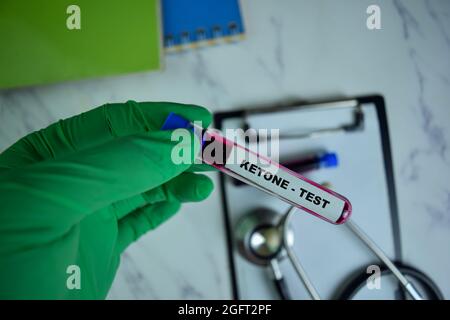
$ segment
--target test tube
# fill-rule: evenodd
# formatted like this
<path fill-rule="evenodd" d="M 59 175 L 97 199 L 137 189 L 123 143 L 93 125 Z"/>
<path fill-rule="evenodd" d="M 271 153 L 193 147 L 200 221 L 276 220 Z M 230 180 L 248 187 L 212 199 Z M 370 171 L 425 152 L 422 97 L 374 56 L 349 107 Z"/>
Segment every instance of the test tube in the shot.
<path fill-rule="evenodd" d="M 203 162 L 212 166 L 224 173 L 243 182 L 253 186 L 313 215 L 333 224 L 342 224 L 350 217 L 352 208 L 350 201 L 343 196 L 299 174 L 294 172 L 274 161 L 226 138 L 216 131 L 212 129 L 199 128 L 187 120 L 171 112 L 162 126 L 162 130 L 171 130 L 182 128 L 194 131 L 199 137 L 202 143 L 200 157 Z"/>

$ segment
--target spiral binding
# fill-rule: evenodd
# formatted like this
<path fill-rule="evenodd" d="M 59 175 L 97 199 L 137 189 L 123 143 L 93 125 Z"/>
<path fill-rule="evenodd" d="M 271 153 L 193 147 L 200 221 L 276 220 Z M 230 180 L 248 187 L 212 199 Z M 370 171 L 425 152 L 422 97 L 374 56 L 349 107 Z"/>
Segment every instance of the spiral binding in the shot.
<path fill-rule="evenodd" d="M 215 25 L 209 28 L 197 28 L 195 32 L 191 32 L 185 31 L 177 35 L 170 34 L 166 35 L 164 39 L 165 51 L 169 53 L 172 52 L 178 52 L 189 49 L 196 49 L 208 46 L 215 45 L 222 43 L 231 43 L 244 39 L 244 33 L 240 30 L 238 24 L 232 20 L 225 28 L 219 25 Z"/>

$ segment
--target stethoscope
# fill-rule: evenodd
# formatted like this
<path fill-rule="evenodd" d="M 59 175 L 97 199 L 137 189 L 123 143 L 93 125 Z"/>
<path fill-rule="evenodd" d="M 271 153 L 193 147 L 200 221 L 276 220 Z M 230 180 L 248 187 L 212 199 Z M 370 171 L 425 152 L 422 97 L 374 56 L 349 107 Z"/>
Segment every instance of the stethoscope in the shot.
<path fill-rule="evenodd" d="M 275 286 L 282 299 L 291 299 L 289 291 L 278 262 L 287 256 L 297 274 L 310 296 L 314 300 L 320 300 L 320 296 L 293 250 L 294 240 L 294 232 L 290 226 L 291 218 L 298 208 L 292 207 L 283 215 L 270 209 L 262 208 L 254 210 L 239 220 L 236 229 L 237 249 L 243 257 L 252 263 L 263 266 L 269 266 L 273 274 Z M 350 231 L 360 240 L 383 262 L 382 275 L 391 274 L 395 276 L 401 286 L 410 298 L 416 300 L 423 300 L 425 296 L 421 294 L 414 284 L 418 283 L 425 292 L 428 299 L 443 299 L 443 295 L 432 280 L 422 272 L 412 267 L 393 262 L 388 257 L 374 241 L 370 239 L 354 221 L 349 220 L 345 224 Z M 365 285 L 367 278 L 365 271 L 347 282 L 337 299 L 351 299 Z M 415 283 L 409 280 L 413 279 Z"/>

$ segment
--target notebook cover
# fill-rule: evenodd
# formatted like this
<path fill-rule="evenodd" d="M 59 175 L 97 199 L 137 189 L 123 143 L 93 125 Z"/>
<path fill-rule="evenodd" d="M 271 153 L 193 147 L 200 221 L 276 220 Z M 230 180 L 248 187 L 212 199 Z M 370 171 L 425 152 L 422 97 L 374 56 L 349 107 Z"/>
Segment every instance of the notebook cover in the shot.
<path fill-rule="evenodd" d="M 0 88 L 16 87 L 98 76 L 102 76 L 156 69 L 160 68 L 161 60 L 160 13 L 159 0 L 132 0 L 128 1 L 112 0 L 79 0 L 75 1 L 65 0 L 1 0 L 0 5 L 0 39 L 2 39 L 2 47 L 0 51 Z M 81 15 L 81 30 L 69 30 L 66 25 L 66 21 L 69 16 L 66 9 L 73 4 L 79 5 Z"/>
<path fill-rule="evenodd" d="M 218 1 L 206 0 L 198 0 L 194 1 L 184 0 L 162 0 L 164 40 L 166 50 L 188 46 L 193 47 L 203 44 L 213 44 L 220 39 L 225 40 L 233 40 L 241 38 L 244 32 L 244 27 L 242 19 L 238 0 L 222 0 Z"/>

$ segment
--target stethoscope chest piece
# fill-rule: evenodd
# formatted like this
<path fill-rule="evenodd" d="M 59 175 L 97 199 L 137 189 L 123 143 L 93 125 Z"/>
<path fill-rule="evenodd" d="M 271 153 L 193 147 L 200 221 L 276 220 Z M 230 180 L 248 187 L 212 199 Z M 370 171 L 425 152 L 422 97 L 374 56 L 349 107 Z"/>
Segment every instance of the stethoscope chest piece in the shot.
<path fill-rule="evenodd" d="M 269 265 L 272 260 L 280 260 L 287 255 L 283 245 L 283 236 L 280 224 L 283 216 L 275 211 L 267 208 L 259 208 L 243 216 L 237 223 L 236 232 L 237 247 L 240 254 L 249 261 L 258 265 Z M 288 233 L 289 244 L 293 246 L 294 240 L 294 232 L 289 228 Z"/>

